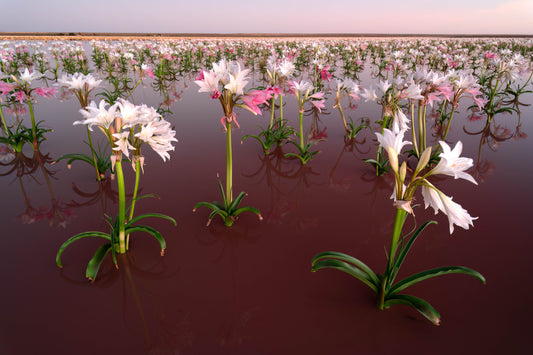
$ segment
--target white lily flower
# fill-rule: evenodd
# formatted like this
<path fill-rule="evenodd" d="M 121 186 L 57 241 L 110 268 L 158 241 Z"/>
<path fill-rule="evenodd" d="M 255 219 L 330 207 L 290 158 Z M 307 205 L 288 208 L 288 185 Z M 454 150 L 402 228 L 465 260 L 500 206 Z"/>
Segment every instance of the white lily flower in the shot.
<path fill-rule="evenodd" d="M 113 123 L 115 119 L 118 115 L 116 111 L 117 105 L 113 105 L 107 109 L 105 108 L 108 104 L 105 100 L 101 100 L 98 108 L 93 100 L 91 104 L 84 109 L 80 110 L 80 112 L 86 120 L 80 121 L 76 121 L 72 124 L 76 125 L 79 124 L 84 124 L 88 125 L 88 129 L 92 131 L 92 126 L 96 125 L 107 130 Z"/>
<path fill-rule="evenodd" d="M 461 178 L 469 181 L 477 185 L 477 183 L 471 175 L 464 171 L 473 166 L 473 160 L 469 158 L 460 157 L 462 150 L 462 144 L 459 140 L 452 151 L 445 141 L 440 141 L 443 152 L 439 155 L 441 159 L 436 167 L 431 171 L 431 175 L 436 174 L 441 174 L 450 176 L 454 176 L 455 179 Z"/>
<path fill-rule="evenodd" d="M 377 132 L 375 133 L 380 144 L 387 152 L 389 157 L 389 160 L 394 171 L 398 171 L 398 156 L 401 152 L 401 150 L 405 145 L 409 145 L 412 142 L 403 140 L 405 130 L 398 132 L 394 132 L 388 129 L 384 129 L 383 134 Z"/>
<path fill-rule="evenodd" d="M 116 137 L 115 143 L 115 147 L 111 148 L 116 151 L 122 151 L 123 154 L 127 157 L 129 157 L 129 150 L 133 150 L 135 149 L 130 143 L 128 139 L 129 137 L 129 131 L 124 131 L 119 133 L 115 133 L 112 135 L 115 139 Z"/>
<path fill-rule="evenodd" d="M 422 193 L 424 200 L 426 210 L 429 206 L 433 207 L 436 215 L 440 210 L 448 216 L 450 232 L 452 235 L 454 228 L 454 224 L 467 230 L 469 229 L 469 226 L 473 226 L 473 221 L 479 217 L 471 217 L 467 210 L 466 210 L 460 205 L 452 201 L 452 198 L 447 196 L 430 183 L 426 181 L 424 185 L 422 185 Z"/>

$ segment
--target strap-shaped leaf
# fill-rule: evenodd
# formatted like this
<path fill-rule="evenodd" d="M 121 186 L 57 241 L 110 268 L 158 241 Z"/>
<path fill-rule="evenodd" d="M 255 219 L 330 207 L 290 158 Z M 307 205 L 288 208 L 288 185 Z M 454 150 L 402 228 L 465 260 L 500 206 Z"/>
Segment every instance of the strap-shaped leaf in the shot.
<path fill-rule="evenodd" d="M 422 299 L 413 296 L 407 295 L 396 295 L 387 298 L 384 304 L 386 308 L 396 304 L 407 305 L 415 309 L 431 322 L 436 325 L 440 325 L 440 315 L 429 303 Z"/>
<path fill-rule="evenodd" d="M 224 210 L 228 206 L 226 197 L 222 183 L 220 179 L 218 179 L 219 187 L 219 188 L 221 192 L 222 197 L 224 206 Z"/>
<path fill-rule="evenodd" d="M 413 234 L 405 246 L 401 249 L 399 254 L 394 263 L 393 268 L 393 272 L 391 278 L 392 283 L 396 275 L 407 255 L 410 249 L 417 238 L 420 234 L 428 225 L 433 223 L 437 224 L 437 221 L 427 221 L 418 228 Z"/>
<path fill-rule="evenodd" d="M 111 243 L 106 243 L 98 248 L 93 257 L 89 262 L 87 266 L 86 272 L 86 276 L 89 280 L 94 281 L 103 260 L 107 254 L 112 248 Z"/>
<path fill-rule="evenodd" d="M 469 275 L 474 277 L 478 279 L 485 284 L 486 282 L 485 278 L 478 272 L 472 269 L 460 266 L 445 266 L 447 267 L 442 267 L 424 271 L 408 277 L 394 285 L 392 287 L 390 290 L 389 295 L 393 295 L 403 290 L 412 285 L 424 280 L 435 277 L 443 275 L 457 273 Z"/>
<path fill-rule="evenodd" d="M 373 281 L 376 286 L 379 284 L 379 280 L 375 273 L 371 270 L 368 266 L 358 259 L 349 255 L 343 253 L 331 251 L 326 251 L 328 252 L 323 252 L 318 254 L 313 257 L 312 262 L 312 268 L 319 261 L 323 259 L 336 259 L 344 261 L 354 265 L 359 268 L 367 274 Z"/>
<path fill-rule="evenodd" d="M 139 231 L 145 232 L 153 236 L 159 242 L 161 249 L 162 256 L 166 247 L 166 243 L 164 239 L 160 233 L 158 231 L 151 227 L 147 226 L 134 226 L 126 229 L 126 234 L 128 234 Z"/>
<path fill-rule="evenodd" d="M 358 268 L 345 262 L 338 260 L 331 259 L 327 259 L 318 262 L 313 265 L 312 270 L 313 272 L 317 271 L 321 269 L 330 268 L 336 269 L 344 272 L 358 279 L 364 283 L 368 286 L 375 292 L 377 292 L 377 286 L 374 282 L 372 278 L 365 272 Z"/>
<path fill-rule="evenodd" d="M 207 207 L 213 210 L 220 209 L 220 207 L 216 205 L 214 204 L 216 203 L 204 202 L 200 202 L 196 204 L 193 210 L 195 210 L 199 207 Z"/>
<path fill-rule="evenodd" d="M 233 215 L 233 211 L 236 210 L 239 205 L 245 196 L 247 196 L 247 194 L 243 191 L 238 195 L 236 199 L 233 200 L 229 207 L 227 211 L 229 215 Z"/>
<path fill-rule="evenodd" d="M 131 226 L 134 223 L 144 218 L 153 217 L 155 217 L 165 219 L 171 221 L 176 227 L 177 223 L 172 217 L 163 214 L 155 213 L 150 213 L 146 214 L 140 215 L 134 218 L 127 223 L 126 226 L 127 227 Z"/>
<path fill-rule="evenodd" d="M 242 213 L 248 211 L 260 216 L 260 212 L 257 208 L 246 206 L 241 208 L 240 208 L 232 213 L 232 216 L 236 217 Z M 261 217 L 260 218 L 261 220 Z"/>
<path fill-rule="evenodd" d="M 84 232 L 76 235 L 70 238 L 61 245 L 56 256 L 56 263 L 58 267 L 62 268 L 63 266 L 61 262 L 61 256 L 64 251 L 69 245 L 78 240 L 87 237 L 99 237 L 111 241 L 111 238 L 109 234 L 97 231 L 90 231 L 88 232 Z"/>

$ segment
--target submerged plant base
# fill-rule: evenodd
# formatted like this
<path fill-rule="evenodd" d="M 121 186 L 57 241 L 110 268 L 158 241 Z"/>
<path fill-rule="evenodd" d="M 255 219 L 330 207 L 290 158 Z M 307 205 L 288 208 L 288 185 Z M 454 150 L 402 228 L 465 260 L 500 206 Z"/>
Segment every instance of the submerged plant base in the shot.
<path fill-rule="evenodd" d="M 128 249 L 125 240 L 132 232 L 145 232 L 153 236 L 158 242 L 161 248 L 161 256 L 163 256 L 166 247 L 166 243 L 163 237 L 158 231 L 151 227 L 143 225 L 134 225 L 132 224 L 144 218 L 151 217 L 155 217 L 165 219 L 171 221 L 175 226 L 177 223 L 173 218 L 166 215 L 155 213 L 148 213 L 136 217 L 130 220 L 125 226 L 123 236 L 120 235 L 120 229 L 118 225 L 119 218 L 117 217 L 114 221 L 108 216 L 106 216 L 111 227 L 110 233 L 106 233 L 97 231 L 91 231 L 80 233 L 70 238 L 61 245 L 56 256 L 56 263 L 58 267 L 62 268 L 61 256 L 66 248 L 74 242 L 80 239 L 88 237 L 104 238 L 107 242 L 98 248 L 88 264 L 86 271 L 86 276 L 89 280 L 94 281 L 101 265 L 106 256 L 110 251 L 115 267 L 118 268 L 118 264 L 116 254 L 124 254 Z"/>
<path fill-rule="evenodd" d="M 361 281 L 372 289 L 377 294 L 377 307 L 381 310 L 397 304 L 407 305 L 415 309 L 436 326 L 440 324 L 440 314 L 426 301 L 414 296 L 398 293 L 410 286 L 426 279 L 448 274 L 459 273 L 473 276 L 485 284 L 485 278 L 477 271 L 461 266 L 447 266 L 428 270 L 412 275 L 396 283 L 393 282 L 400 268 L 415 240 L 425 227 L 435 221 L 428 221 L 418 228 L 408 240 L 403 240 L 408 237 L 402 235 L 401 246 L 397 254 L 394 246 L 389 256 L 389 263 L 383 275 L 374 273 L 368 266 L 358 259 L 346 254 L 330 251 L 317 254 L 312 260 L 312 271 L 330 268 L 339 270 L 349 274 Z M 398 214 L 397 221 L 402 227 L 405 220 L 405 215 Z"/>
<path fill-rule="evenodd" d="M 284 120 L 283 121 L 279 121 L 263 130 L 257 135 L 248 134 L 242 137 L 241 143 L 248 138 L 253 138 L 257 140 L 261 145 L 263 149 L 265 155 L 271 154 L 270 153 L 271 148 L 275 145 L 281 146 L 283 142 L 287 140 L 291 134 L 295 133 L 294 132 L 293 128 L 287 125 L 288 121 Z"/>
<path fill-rule="evenodd" d="M 308 161 L 309 161 L 317 154 L 321 152 L 319 151 L 311 151 L 312 146 L 318 142 L 319 141 L 314 141 L 310 143 L 305 144 L 303 147 L 301 146 L 296 142 L 290 140 L 287 142 L 291 143 L 298 148 L 299 152 L 299 154 L 295 153 L 289 153 L 285 154 L 285 157 L 288 158 L 293 157 L 299 159 L 302 165 L 306 165 Z"/>
<path fill-rule="evenodd" d="M 241 192 L 236 199 L 232 201 L 226 198 L 226 194 L 224 192 L 221 181 L 219 179 L 219 187 L 223 198 L 223 202 L 213 201 L 212 203 L 208 202 L 200 202 L 195 205 L 193 212 L 195 212 L 198 207 L 204 206 L 210 208 L 212 211 L 209 216 L 207 224 L 208 227 L 214 217 L 218 214 L 223 220 L 225 225 L 229 227 L 235 222 L 240 214 L 248 211 L 256 214 L 259 218 L 259 221 L 263 219 L 260 212 L 257 208 L 247 206 L 238 208 L 243 199 L 247 195 L 245 192 Z"/>

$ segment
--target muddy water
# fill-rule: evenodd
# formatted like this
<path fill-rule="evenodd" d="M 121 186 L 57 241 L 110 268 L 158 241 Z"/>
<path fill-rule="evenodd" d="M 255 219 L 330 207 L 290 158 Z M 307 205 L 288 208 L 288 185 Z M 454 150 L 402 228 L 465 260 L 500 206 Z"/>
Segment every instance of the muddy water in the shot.
<path fill-rule="evenodd" d="M 282 156 L 293 149 L 288 145 L 266 158 L 255 140 L 238 141 L 245 134 L 258 133 L 257 124 L 266 125 L 268 118 L 242 113 L 239 117 L 240 129 L 234 131 L 234 189 L 248 192 L 243 204 L 260 208 L 265 219 L 260 222 L 254 214 L 243 214 L 232 228 L 225 228 L 219 219 L 207 227 L 208 209 L 191 210 L 197 202 L 220 199 L 216 174 L 225 172 L 225 137 L 219 122 L 221 112 L 217 102 L 179 83 L 182 96 L 170 109 L 179 140 L 169 162 L 163 163 L 157 155 L 146 150 L 147 164 L 141 182 L 142 194 L 157 194 L 159 198 L 140 200 L 136 212 L 161 212 L 177 218 L 178 226 L 159 220 L 148 222 L 166 237 L 167 251 L 161 258 L 156 241 L 145 235 L 133 236 L 130 253 L 119 260 L 119 271 L 106 259 L 97 280 L 91 284 L 84 279 L 85 265 L 101 242 L 89 239 L 73 244 L 64 254 L 62 271 L 55 266 L 56 249 L 70 236 L 87 230 L 107 230 L 102 214 L 117 211 L 115 182 L 98 185 L 89 166 L 74 162 L 70 171 L 62 161 L 51 166 L 48 162 L 68 152 L 87 152 L 84 127 L 71 125 L 78 118 L 76 101 L 40 101 L 36 108 L 38 117 L 55 130 L 42 145 L 40 158 L 28 149 L 18 161 L 31 167 L 30 173 L 18 177 L 13 165 L 0 167 L 2 173 L 13 172 L 1 177 L 2 212 L 0 218 L 2 227 L 0 268 L 3 276 L 0 352 L 6 354 L 56 353 L 61 354 L 117 353 L 142 354 L 327 354 L 344 352 L 361 354 L 414 353 L 436 354 L 521 353 L 526 349 L 531 311 L 531 232 L 526 223 L 530 218 L 532 162 L 532 108 L 522 108 L 520 123 L 518 115 L 499 115 L 486 134 L 466 134 L 483 130 L 484 121 L 468 122 L 465 113 L 456 116 L 449 141 L 463 140 L 465 156 L 473 157 L 479 186 L 450 178 L 434 182 L 478 218 L 470 230 L 457 229 L 450 237 L 446 218 L 419 207 L 415 210 L 418 223 L 434 217 L 440 224 L 430 226 L 420 238 L 405 263 L 401 276 L 438 266 L 461 265 L 479 270 L 487 279 L 487 286 L 467 276 L 454 275 L 426 281 L 411 288 L 409 293 L 428 300 L 442 314 L 442 325 L 436 328 L 410 308 L 398 306 L 382 312 L 376 309 L 373 293 L 358 281 L 334 269 L 311 273 L 310 260 L 318 251 L 335 250 L 355 255 L 376 270 L 383 270 L 394 216 L 390 176 L 379 177 L 361 160 L 375 156 L 376 147 L 371 132 L 363 132 L 355 143 L 345 144 L 340 116 L 329 99 L 327 112 L 316 117 L 305 117 L 305 128 L 314 123 L 327 134 L 327 140 L 316 145 L 321 152 L 305 167 Z M 161 99 L 148 88 L 135 92 L 135 102 L 156 106 Z M 353 118 L 379 114 L 376 106 L 360 103 L 358 110 L 346 112 Z M 291 97 L 284 110 L 292 125 L 297 126 L 297 110 Z M 134 174 L 127 168 L 126 183 L 132 188 Z"/>

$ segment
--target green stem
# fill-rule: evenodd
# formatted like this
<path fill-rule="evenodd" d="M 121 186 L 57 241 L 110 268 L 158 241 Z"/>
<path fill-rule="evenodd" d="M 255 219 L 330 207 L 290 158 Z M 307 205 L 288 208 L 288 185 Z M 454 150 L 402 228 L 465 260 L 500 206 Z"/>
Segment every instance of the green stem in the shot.
<path fill-rule="evenodd" d="M 140 175 L 141 169 L 139 157 L 134 157 L 135 163 L 135 173 L 136 171 L 135 178 L 135 184 L 134 189 L 131 206 L 128 220 L 132 219 L 134 214 L 134 210 L 136 202 L 138 190 L 140 179 Z"/>
<path fill-rule="evenodd" d="M 300 146 L 302 153 L 304 150 L 304 142 L 303 123 L 303 108 L 304 107 L 300 108 L 299 117 L 299 123 L 300 141 Z"/>
<path fill-rule="evenodd" d="M 36 125 L 34 115 L 33 107 L 31 101 L 31 99 L 28 99 L 28 102 L 30 114 L 32 125 L 32 130 L 34 149 L 36 152 L 38 149 L 37 142 L 36 129 Z"/>
<path fill-rule="evenodd" d="M 118 253 L 125 253 L 127 249 L 126 243 L 125 228 L 125 210 L 126 212 L 125 203 L 125 192 L 124 177 L 121 162 L 121 156 L 117 156 L 117 159 L 115 167 L 116 172 L 118 189 L 119 201 L 119 214 L 118 218 L 119 236 L 119 248 Z"/>
<path fill-rule="evenodd" d="M 401 233 L 407 212 L 401 209 L 397 209 L 391 242 L 391 245 L 389 253 L 387 267 L 383 275 L 378 293 L 378 308 L 383 311 L 386 294 L 388 293 L 389 287 L 393 280 L 388 280 L 393 270 L 394 261 L 396 256 L 397 248 L 401 235 Z"/>
<path fill-rule="evenodd" d="M 273 123 L 275 114 L 275 100 L 274 95 L 271 100 L 271 116 L 270 121 L 269 128 L 271 128 L 273 127 Z"/>
<path fill-rule="evenodd" d="M 93 161 L 93 165 L 94 165 L 98 181 L 101 181 L 100 170 L 99 172 L 98 166 L 97 159 L 92 142 L 92 136 L 87 124 L 86 128 L 87 130 L 87 132 L 89 145 L 91 150 Z"/>
<path fill-rule="evenodd" d="M 0 114 L 2 122 L 3 127 L 7 137 L 10 137 L 11 135 L 11 133 L 6 123 L 4 114 L 2 109 L 2 105 L 0 105 Z"/>
<path fill-rule="evenodd" d="M 451 112 L 450 117 L 448 121 L 444 135 L 442 140 L 445 141 L 453 118 L 455 110 L 455 107 L 453 107 Z"/>
<path fill-rule="evenodd" d="M 421 147 L 421 151 L 425 151 L 426 147 L 427 147 L 426 140 L 426 119 L 427 105 L 424 105 L 422 121 L 423 126 L 422 127 L 422 135 L 423 139 Z"/>
<path fill-rule="evenodd" d="M 231 122 L 226 121 L 226 130 L 227 128 L 226 137 L 227 163 L 226 170 L 226 207 L 230 206 L 233 200 L 232 193 L 232 154 L 231 131 Z"/>
<path fill-rule="evenodd" d="M 341 115 L 341 116 L 346 133 L 347 134 L 349 135 L 350 134 L 350 130 L 348 128 L 344 113 L 343 112 L 340 102 L 337 106 L 338 109 Z"/>
<path fill-rule="evenodd" d="M 281 123 L 283 119 L 283 101 L 281 93 L 279 96 L 279 105 L 280 115 L 279 122 Z"/>
<path fill-rule="evenodd" d="M 414 116 L 414 102 L 415 101 L 411 100 L 411 125 L 412 139 L 415 150 L 418 159 L 420 156 L 420 152 L 419 154 L 418 146 L 416 138 L 416 134 Z"/>

